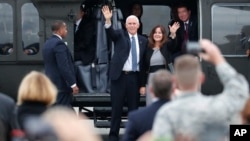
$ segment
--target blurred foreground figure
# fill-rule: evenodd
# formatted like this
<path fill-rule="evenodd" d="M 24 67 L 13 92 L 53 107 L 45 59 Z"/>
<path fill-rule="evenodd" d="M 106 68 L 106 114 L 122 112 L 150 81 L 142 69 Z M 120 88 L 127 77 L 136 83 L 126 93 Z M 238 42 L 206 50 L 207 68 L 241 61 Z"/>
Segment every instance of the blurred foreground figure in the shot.
<path fill-rule="evenodd" d="M 65 107 L 53 107 L 44 113 L 43 118 L 46 122 L 50 123 L 54 129 L 60 141 L 101 141 L 100 137 L 98 137 L 89 124 L 84 120 L 88 119 L 84 116 L 80 114 L 78 118 L 77 116 L 72 109 L 69 109 Z"/>
<path fill-rule="evenodd" d="M 12 125 L 11 124 L 13 120 L 13 111 L 15 107 L 15 103 L 13 99 L 5 94 L 1 93 L 0 94 L 0 122 L 2 122 L 0 134 L 0 135 L 4 134 L 2 135 L 5 135 L 0 137 L 1 141 L 5 139 L 10 140 L 11 128 L 13 127 L 11 127 Z"/>
<path fill-rule="evenodd" d="M 36 71 L 32 71 L 26 75 L 22 80 L 19 87 L 18 93 L 17 106 L 18 104 L 17 111 L 17 120 L 19 125 L 21 129 L 24 129 L 24 123 L 31 117 L 38 117 L 48 108 L 53 104 L 55 103 L 57 94 L 57 90 L 53 83 L 50 80 L 46 75 L 40 72 Z"/>

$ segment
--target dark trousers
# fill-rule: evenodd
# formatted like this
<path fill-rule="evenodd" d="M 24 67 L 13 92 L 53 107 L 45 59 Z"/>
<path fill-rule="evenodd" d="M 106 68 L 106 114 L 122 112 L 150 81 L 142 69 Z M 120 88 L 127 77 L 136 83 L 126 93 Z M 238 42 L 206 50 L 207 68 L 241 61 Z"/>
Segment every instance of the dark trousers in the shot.
<path fill-rule="evenodd" d="M 110 141 L 119 141 L 119 133 L 123 108 L 125 100 L 126 100 L 129 112 L 138 108 L 140 95 L 139 92 L 138 73 L 126 73 L 122 72 L 121 76 L 116 80 L 111 80 L 111 103 L 112 107 L 111 120 L 111 126 L 109 135 L 110 139 Z"/>
<path fill-rule="evenodd" d="M 68 107 L 72 107 L 71 102 L 72 104 L 72 99 L 73 95 L 69 92 L 58 92 L 57 99 L 55 105 L 59 105 Z"/>

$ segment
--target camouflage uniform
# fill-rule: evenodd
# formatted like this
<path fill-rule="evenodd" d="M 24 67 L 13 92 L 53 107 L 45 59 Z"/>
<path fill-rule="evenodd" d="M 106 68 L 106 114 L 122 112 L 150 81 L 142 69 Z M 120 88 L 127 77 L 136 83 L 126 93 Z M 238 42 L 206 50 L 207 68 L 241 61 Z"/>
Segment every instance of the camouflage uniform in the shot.
<path fill-rule="evenodd" d="M 153 127 L 153 137 L 155 141 L 172 141 L 176 135 L 180 134 L 185 136 L 196 137 L 202 136 L 206 134 L 209 126 L 216 126 L 211 128 L 216 128 L 221 127 L 228 130 L 224 132 L 228 132 L 230 123 L 234 115 L 238 115 L 242 109 L 248 97 L 249 89 L 248 83 L 242 75 L 237 73 L 229 64 L 225 63 L 216 66 L 216 70 L 221 81 L 224 87 L 223 93 L 213 96 L 207 96 L 203 95 L 199 92 L 184 93 L 179 96 L 173 101 L 164 105 L 158 112 L 155 119 Z M 200 139 L 197 140 L 200 141 Z"/>

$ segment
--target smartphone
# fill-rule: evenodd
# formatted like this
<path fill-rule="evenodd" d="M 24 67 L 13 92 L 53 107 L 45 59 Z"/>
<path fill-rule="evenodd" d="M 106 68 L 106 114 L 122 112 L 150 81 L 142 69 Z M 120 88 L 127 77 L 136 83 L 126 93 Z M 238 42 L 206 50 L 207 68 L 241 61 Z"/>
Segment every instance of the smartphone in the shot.
<path fill-rule="evenodd" d="M 200 46 L 198 42 L 189 41 L 188 43 L 187 41 L 186 47 L 187 53 L 193 54 L 197 54 L 201 52 L 205 52 L 204 51 Z"/>

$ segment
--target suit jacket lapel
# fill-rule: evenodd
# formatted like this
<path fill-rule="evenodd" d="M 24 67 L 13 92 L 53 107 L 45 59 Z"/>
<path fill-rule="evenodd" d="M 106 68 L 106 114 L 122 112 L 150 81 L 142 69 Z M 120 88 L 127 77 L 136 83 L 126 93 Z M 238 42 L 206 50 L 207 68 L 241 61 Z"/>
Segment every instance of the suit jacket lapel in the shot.
<path fill-rule="evenodd" d="M 189 26 L 188 28 L 189 30 L 188 32 L 189 36 L 188 34 L 189 38 L 192 32 L 192 24 L 193 24 L 190 18 L 189 22 Z"/>
<path fill-rule="evenodd" d="M 130 51 L 131 45 L 131 43 L 129 35 L 127 31 L 125 31 L 125 36 L 127 40 L 127 43 Z"/>
<path fill-rule="evenodd" d="M 139 48 L 140 52 L 139 50 L 140 61 L 141 59 L 143 56 L 142 57 L 143 47 L 142 49 L 143 44 L 142 40 L 139 34 L 138 36 Z"/>

